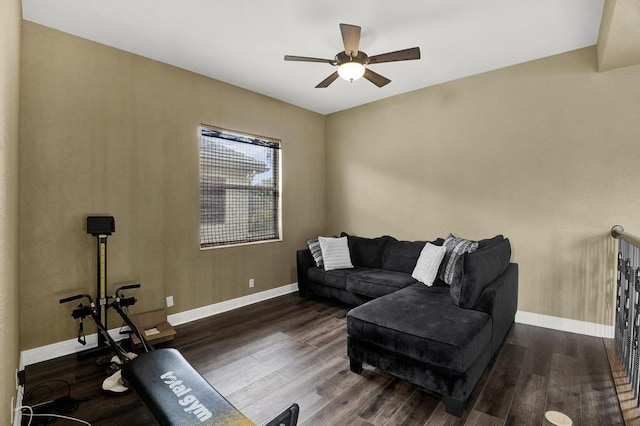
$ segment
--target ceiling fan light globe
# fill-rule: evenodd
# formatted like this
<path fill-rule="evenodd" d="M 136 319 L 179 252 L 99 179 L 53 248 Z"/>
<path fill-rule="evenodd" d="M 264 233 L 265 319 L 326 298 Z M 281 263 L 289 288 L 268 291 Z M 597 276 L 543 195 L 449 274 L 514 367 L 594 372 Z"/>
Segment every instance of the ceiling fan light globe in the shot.
<path fill-rule="evenodd" d="M 338 72 L 339 76 L 345 80 L 352 82 L 359 79 L 364 75 L 365 69 L 364 65 L 360 63 L 351 61 L 341 64 L 338 68 Z"/>

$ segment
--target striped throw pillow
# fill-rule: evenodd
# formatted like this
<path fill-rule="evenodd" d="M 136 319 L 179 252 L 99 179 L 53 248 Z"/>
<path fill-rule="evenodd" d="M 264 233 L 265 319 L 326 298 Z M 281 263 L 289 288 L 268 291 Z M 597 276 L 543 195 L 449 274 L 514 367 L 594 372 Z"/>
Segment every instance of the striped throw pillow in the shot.
<path fill-rule="evenodd" d="M 313 257 L 317 267 L 323 267 L 324 264 L 320 244 L 317 238 L 313 239 L 306 240 L 306 243 Z"/>
<path fill-rule="evenodd" d="M 443 245 L 446 249 L 446 254 L 443 260 L 443 266 L 440 271 L 440 279 L 444 281 L 446 284 L 451 285 L 454 278 L 454 274 L 457 263 L 462 260 L 462 255 L 466 253 L 471 253 L 478 249 L 478 243 L 468 240 L 456 237 L 452 234 L 449 234 Z"/>
<path fill-rule="evenodd" d="M 347 237 L 336 238 L 324 237 L 318 237 L 321 248 L 325 271 L 337 269 L 342 269 L 353 268 L 349 251 Z"/>

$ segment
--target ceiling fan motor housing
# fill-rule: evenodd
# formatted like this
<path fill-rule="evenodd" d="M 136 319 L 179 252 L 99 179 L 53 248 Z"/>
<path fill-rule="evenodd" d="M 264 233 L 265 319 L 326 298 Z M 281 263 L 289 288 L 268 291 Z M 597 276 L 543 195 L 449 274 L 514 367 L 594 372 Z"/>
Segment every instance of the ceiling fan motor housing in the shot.
<path fill-rule="evenodd" d="M 357 55 L 353 56 L 348 54 L 341 50 L 335 57 L 335 61 L 338 66 L 348 62 L 355 62 L 359 63 L 363 65 L 367 65 L 369 61 L 368 55 L 364 51 L 359 51 Z"/>

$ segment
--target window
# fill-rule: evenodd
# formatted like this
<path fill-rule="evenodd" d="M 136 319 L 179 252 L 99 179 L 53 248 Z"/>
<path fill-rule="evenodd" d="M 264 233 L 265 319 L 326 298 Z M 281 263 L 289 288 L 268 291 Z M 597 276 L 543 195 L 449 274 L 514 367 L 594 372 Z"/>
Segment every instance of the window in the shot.
<path fill-rule="evenodd" d="M 200 248 L 208 248 L 277 240 L 281 240 L 280 195 L 280 142 L 274 139 L 244 134 L 203 125 L 200 130 Z"/>

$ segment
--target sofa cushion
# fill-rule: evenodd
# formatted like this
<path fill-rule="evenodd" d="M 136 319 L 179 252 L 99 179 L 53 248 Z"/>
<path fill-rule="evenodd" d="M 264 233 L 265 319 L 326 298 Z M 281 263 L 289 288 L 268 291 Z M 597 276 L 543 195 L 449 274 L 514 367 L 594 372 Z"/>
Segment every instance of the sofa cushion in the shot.
<path fill-rule="evenodd" d="M 504 236 L 500 234 L 494 237 L 486 239 L 479 240 L 478 243 L 478 249 L 482 249 L 490 246 L 496 243 L 500 242 L 504 240 Z"/>
<path fill-rule="evenodd" d="M 308 268 L 308 280 L 319 284 L 343 290 L 346 290 L 346 283 L 347 277 L 351 274 L 356 273 L 365 269 L 366 268 L 356 267 L 349 269 L 339 269 L 326 271 L 322 268 L 314 267 Z"/>
<path fill-rule="evenodd" d="M 437 275 L 439 267 L 446 253 L 446 248 L 443 246 L 436 246 L 430 243 L 426 243 L 418 259 L 415 267 L 412 273 L 412 277 L 428 286 L 432 286 Z"/>
<path fill-rule="evenodd" d="M 389 236 L 390 240 L 386 244 L 383 252 L 381 268 L 387 270 L 411 274 L 415 267 L 419 256 L 427 241 L 399 241 Z M 438 239 L 434 241 L 430 241 L 431 244 L 439 246 L 443 244 L 444 240 Z"/>
<path fill-rule="evenodd" d="M 369 269 L 348 275 L 346 279 L 346 290 L 373 298 L 382 296 L 416 283 L 416 280 L 409 275 L 404 273 L 384 270 L 380 269 Z"/>
<path fill-rule="evenodd" d="M 380 268 L 382 264 L 382 256 L 384 248 L 387 242 L 394 239 L 391 237 L 385 236 L 374 238 L 368 238 L 353 236 L 343 232 L 340 236 L 346 236 L 348 240 L 348 245 L 352 262 L 354 266 L 360 266 L 372 268 Z"/>
<path fill-rule="evenodd" d="M 468 253 L 462 256 L 462 261 L 457 265 L 453 282 L 450 288 L 450 292 L 451 298 L 455 305 L 462 308 L 471 309 L 487 286 L 506 271 L 510 263 L 511 251 L 510 241 L 506 238 L 501 241 L 480 249 L 472 253 Z"/>
<path fill-rule="evenodd" d="M 347 238 L 345 237 L 338 238 L 328 237 L 318 237 L 321 248 L 324 267 L 325 271 L 348 268 L 353 268 L 349 251 Z"/>
<path fill-rule="evenodd" d="M 449 288 L 435 287 L 428 287 L 418 283 L 366 303 L 349 311 L 347 315 L 347 328 L 349 336 L 406 356 L 413 359 L 444 367 L 459 372 L 465 372 L 491 343 L 492 323 L 491 317 L 483 312 L 458 308 L 449 302 Z"/>
<path fill-rule="evenodd" d="M 443 244 L 446 248 L 447 252 L 442 263 L 438 276 L 445 282 L 450 285 L 452 284 L 457 265 L 461 261 L 462 257 L 465 253 L 470 253 L 478 249 L 479 244 L 476 242 L 456 237 L 452 234 L 448 234 L 450 235 L 445 239 Z"/>

